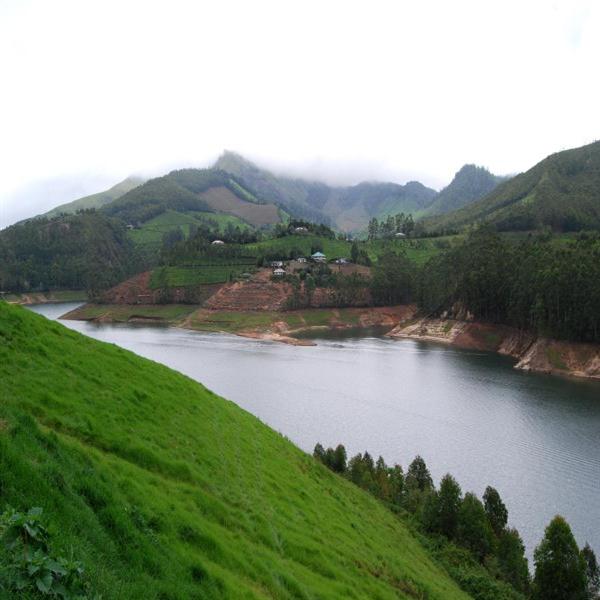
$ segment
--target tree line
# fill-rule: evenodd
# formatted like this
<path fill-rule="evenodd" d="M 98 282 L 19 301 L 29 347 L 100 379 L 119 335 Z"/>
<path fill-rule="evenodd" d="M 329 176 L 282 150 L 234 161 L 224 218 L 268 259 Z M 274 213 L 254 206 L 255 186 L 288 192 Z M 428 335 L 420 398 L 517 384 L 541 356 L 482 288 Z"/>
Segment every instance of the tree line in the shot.
<path fill-rule="evenodd" d="M 534 552 L 535 571 L 531 578 L 523 542 L 517 530 L 508 526 L 508 511 L 497 490 L 491 486 L 487 487 L 481 500 L 471 492 L 464 493 L 453 475 L 445 474 L 437 489 L 424 459 L 418 455 L 412 462 L 405 473 L 401 465 L 388 466 L 382 456 L 376 460 L 367 452 L 348 458 L 344 445 L 325 449 L 319 442 L 314 449 L 313 456 L 327 467 L 378 498 L 395 512 L 408 517 L 427 538 L 431 547 L 465 591 L 482 600 L 509 598 L 529 598 L 533 600 L 597 600 L 600 596 L 600 570 L 593 549 L 587 544 L 580 550 L 564 517 L 556 516 L 547 527 L 543 539 Z"/>
<path fill-rule="evenodd" d="M 406 235 L 410 235 L 415 228 L 415 223 L 412 214 L 406 214 L 402 212 L 395 215 L 388 215 L 387 218 L 380 221 L 375 217 L 371 218 L 367 227 L 368 240 L 383 239 L 388 239 L 399 233 Z"/>
<path fill-rule="evenodd" d="M 462 242 L 451 244 L 419 267 L 401 251 L 386 251 L 373 267 L 371 284 L 373 299 L 376 304 L 416 302 L 421 312 L 430 315 L 471 313 L 474 318 L 511 326 L 545 336 L 594 343 L 600 342 L 600 235 L 583 233 L 570 240 L 541 235 L 531 236 L 517 243 L 498 234 L 493 227 L 485 226 L 472 230 Z"/>

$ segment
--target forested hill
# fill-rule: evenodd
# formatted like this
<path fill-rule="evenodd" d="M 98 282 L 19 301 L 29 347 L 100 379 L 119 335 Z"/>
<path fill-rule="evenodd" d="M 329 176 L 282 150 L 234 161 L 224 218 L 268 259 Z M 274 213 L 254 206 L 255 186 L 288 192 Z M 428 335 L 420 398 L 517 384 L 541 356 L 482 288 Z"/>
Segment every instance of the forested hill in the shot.
<path fill-rule="evenodd" d="M 494 175 L 484 168 L 471 164 L 466 164 L 455 175 L 451 183 L 440 191 L 433 201 L 425 210 L 423 214 L 432 215 L 444 214 L 460 208 L 484 197 L 508 178 Z"/>
<path fill-rule="evenodd" d="M 449 577 L 398 516 L 377 499 L 332 472 L 250 414 L 180 374 L 113 345 L 101 343 L 20 308 L 0 302 L 0 514 L 3 535 L 0 547 L 0 595 L 4 598 L 38 598 L 37 589 L 49 591 L 44 597 L 125 599 L 129 600 L 318 598 L 467 600 L 468 596 Z"/>
<path fill-rule="evenodd" d="M 295 216 L 301 217 L 316 222 L 323 222 L 345 231 L 364 230 L 371 217 L 384 218 L 389 214 L 406 213 L 416 213 L 423 210 L 436 196 L 436 191 L 426 187 L 418 182 L 410 182 L 405 185 L 391 183 L 367 182 L 349 187 L 333 187 L 321 182 L 275 175 L 257 166 L 236 153 L 226 151 L 216 162 L 215 167 L 232 174 L 256 193 L 260 198 L 272 200 Z"/>
<path fill-rule="evenodd" d="M 125 194 L 143 183 L 144 179 L 132 176 L 127 178 L 108 189 L 102 192 L 83 197 L 61 205 L 41 215 L 48 218 L 52 218 L 63 214 L 73 214 L 80 210 L 84 210 L 93 208 L 96 209 L 100 208 Z"/>
<path fill-rule="evenodd" d="M 52 219 L 39 218 L 11 226 L 0 232 L 0 290 L 22 291 L 56 289 L 86 289 L 92 292 L 119 282 L 135 270 L 133 245 L 128 237 L 123 222 L 91 210 L 74 215 L 66 215 Z"/>
<path fill-rule="evenodd" d="M 129 223 L 143 223 L 170 210 L 180 213 L 194 213 L 198 212 L 223 213 L 237 216 L 253 226 L 271 225 L 282 221 L 278 209 L 272 202 L 261 201 L 249 190 L 239 183 L 229 174 L 217 169 L 184 169 L 173 171 L 166 175 L 152 179 L 130 191 L 104 207 L 104 213 L 119 218 Z"/>
<path fill-rule="evenodd" d="M 563 232 L 591 229 L 600 229 L 600 141 L 595 143 L 551 155 L 527 171 L 501 184 L 484 198 L 456 211 L 423 221 L 424 228 L 430 232 L 455 231 L 477 222 L 492 222 L 499 231 L 532 230 L 546 227 Z"/>

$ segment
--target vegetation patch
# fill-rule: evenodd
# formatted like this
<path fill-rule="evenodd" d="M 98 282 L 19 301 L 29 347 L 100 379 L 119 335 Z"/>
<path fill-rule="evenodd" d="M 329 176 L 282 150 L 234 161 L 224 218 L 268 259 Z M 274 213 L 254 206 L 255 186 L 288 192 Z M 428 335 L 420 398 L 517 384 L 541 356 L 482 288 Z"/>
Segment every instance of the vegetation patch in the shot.
<path fill-rule="evenodd" d="M 376 499 L 336 476 L 251 415 L 176 372 L 117 347 L 92 340 L 23 309 L 0 302 L 0 418 L 11 422 L 9 435 L 0 435 L 0 503 L 25 514 L 32 506 L 42 507 L 52 533 L 52 556 L 73 556 L 82 566 L 87 588 L 100 597 L 150 600 L 196 598 L 377 598 L 393 600 L 408 596 L 392 583 L 408 579 L 430 599 L 458 600 L 467 597 L 432 558 L 406 526 Z M 38 354 L 35 347 L 43 339 L 47 355 Z M 60 402 L 47 402 L 47 397 L 60 398 Z"/>

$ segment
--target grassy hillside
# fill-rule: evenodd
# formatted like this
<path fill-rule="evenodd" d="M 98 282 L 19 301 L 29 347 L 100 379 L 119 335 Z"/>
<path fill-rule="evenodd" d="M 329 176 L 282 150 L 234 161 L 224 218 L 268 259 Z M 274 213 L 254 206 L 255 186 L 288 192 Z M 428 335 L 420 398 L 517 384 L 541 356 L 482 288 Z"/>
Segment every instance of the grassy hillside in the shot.
<path fill-rule="evenodd" d="M 333 187 L 321 182 L 275 175 L 266 170 L 262 169 L 235 153 L 226 151 L 217 161 L 215 168 L 230 173 L 264 200 L 274 202 L 295 216 L 332 225 L 344 231 L 359 231 L 365 228 L 371 217 L 383 218 L 390 214 L 416 212 L 423 210 L 433 199 L 436 195 L 435 191 L 417 182 L 410 182 L 405 185 L 393 183 L 365 182 L 351 187 Z"/>
<path fill-rule="evenodd" d="M 68 203 L 59 206 L 42 215 L 50 218 L 64 214 L 73 214 L 79 210 L 92 208 L 97 209 L 109 203 L 142 184 L 144 180 L 138 177 L 128 177 L 107 190 L 98 193 L 83 197 Z"/>
<path fill-rule="evenodd" d="M 529 230 L 549 227 L 556 231 L 578 231 L 584 229 L 600 229 L 600 141 L 582 147 L 553 154 L 525 172 L 500 185 L 484 198 L 461 209 L 442 216 L 425 220 L 423 224 L 429 231 L 456 230 L 476 222 L 492 222 L 501 231 Z"/>
<path fill-rule="evenodd" d="M 282 220 L 277 207 L 271 203 L 258 201 L 251 191 L 246 189 L 225 172 L 213 169 L 182 169 L 170 173 L 162 177 L 152 179 L 104 207 L 104 211 L 129 223 L 138 225 L 143 224 L 169 211 L 185 214 L 197 212 L 220 213 L 237 217 L 250 225 L 260 226 L 278 223 Z"/>
<path fill-rule="evenodd" d="M 234 227 L 246 228 L 250 227 L 246 222 L 237 217 L 231 215 L 202 211 L 184 213 L 171 210 L 166 211 L 140 225 L 139 229 L 130 230 L 129 235 L 136 245 L 160 247 L 164 234 L 180 227 L 186 239 L 189 235 L 190 229 L 196 226 L 206 225 L 222 231 L 230 224 Z"/>
<path fill-rule="evenodd" d="M 176 372 L 111 345 L 99 343 L 19 308 L 0 302 L 0 504 L 22 510 L 42 506 L 53 535 L 53 551 L 81 560 L 90 589 L 105 598 L 142 599 L 239 598 L 465 598 L 396 517 L 375 499 L 330 472 L 251 415 Z"/>

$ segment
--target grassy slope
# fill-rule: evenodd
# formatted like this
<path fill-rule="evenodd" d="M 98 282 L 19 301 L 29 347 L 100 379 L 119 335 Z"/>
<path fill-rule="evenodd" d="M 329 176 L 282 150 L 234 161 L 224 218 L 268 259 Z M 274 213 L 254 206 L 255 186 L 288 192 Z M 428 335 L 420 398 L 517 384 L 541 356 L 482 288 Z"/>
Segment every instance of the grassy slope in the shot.
<path fill-rule="evenodd" d="M 59 215 L 62 213 L 75 213 L 77 210 L 95 208 L 100 208 L 118 198 L 143 183 L 143 179 L 136 177 L 129 177 L 105 191 L 83 197 L 65 204 L 63 204 L 45 213 L 44 216 L 51 218 Z"/>
<path fill-rule="evenodd" d="M 171 210 L 168 210 L 163 213 L 142 224 L 139 229 L 130 230 L 129 235 L 136 245 L 147 245 L 159 247 L 162 243 L 163 234 L 180 227 L 186 237 L 188 236 L 192 225 L 200 226 L 212 222 L 217 224 L 221 232 L 224 231 L 228 224 L 238 226 L 242 229 L 248 229 L 249 225 L 239 218 L 232 215 L 206 212 L 201 211 L 184 213 Z"/>
<path fill-rule="evenodd" d="M 465 597 L 435 565 L 398 519 L 371 497 L 330 472 L 251 415 L 177 373 L 111 345 L 99 343 L 21 309 L 0 302 L 0 503 L 22 508 L 41 505 L 51 521 L 56 549 L 72 553 L 84 563 L 93 589 L 107 598 L 387 598 L 410 597 L 408 590 L 426 590 L 428 597 L 449 599 Z"/>

